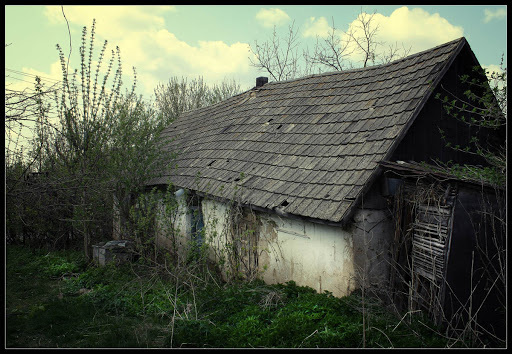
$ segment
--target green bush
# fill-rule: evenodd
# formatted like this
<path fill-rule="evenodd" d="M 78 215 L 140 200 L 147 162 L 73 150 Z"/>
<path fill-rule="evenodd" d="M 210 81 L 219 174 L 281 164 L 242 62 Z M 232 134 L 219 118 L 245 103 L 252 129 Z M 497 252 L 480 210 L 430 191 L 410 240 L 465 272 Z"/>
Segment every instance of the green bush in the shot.
<path fill-rule="evenodd" d="M 57 278 L 62 276 L 80 272 L 86 269 L 88 263 L 82 253 L 70 251 L 56 251 L 58 252 L 48 253 L 43 257 L 46 262 L 46 266 L 43 273 L 50 277 L 55 277 Z"/>

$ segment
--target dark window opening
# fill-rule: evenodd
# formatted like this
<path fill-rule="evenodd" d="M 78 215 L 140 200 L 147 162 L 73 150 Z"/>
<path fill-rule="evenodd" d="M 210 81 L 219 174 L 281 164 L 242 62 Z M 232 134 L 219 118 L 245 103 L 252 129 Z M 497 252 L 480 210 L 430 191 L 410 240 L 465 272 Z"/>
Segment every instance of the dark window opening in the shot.
<path fill-rule="evenodd" d="M 201 206 L 190 206 L 191 218 L 191 233 L 192 249 L 198 250 L 204 242 L 203 232 L 204 224 L 203 219 L 203 215 L 201 210 Z"/>
<path fill-rule="evenodd" d="M 203 232 L 204 225 L 203 216 L 200 197 L 193 195 L 189 199 L 189 203 L 188 211 L 190 214 L 190 235 L 192 243 L 192 247 L 198 249 L 203 244 L 204 240 L 204 230 Z"/>

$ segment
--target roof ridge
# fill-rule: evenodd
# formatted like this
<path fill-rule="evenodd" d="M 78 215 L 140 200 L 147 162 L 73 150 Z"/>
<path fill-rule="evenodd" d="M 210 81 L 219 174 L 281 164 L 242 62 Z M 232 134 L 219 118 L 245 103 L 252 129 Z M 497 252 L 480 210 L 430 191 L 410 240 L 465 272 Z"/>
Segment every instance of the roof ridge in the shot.
<path fill-rule="evenodd" d="M 249 94 L 249 92 L 253 91 L 255 88 L 250 89 L 242 92 L 229 97 L 217 102 L 213 103 L 212 104 L 200 107 L 196 107 L 182 112 L 180 115 L 187 114 L 197 111 L 202 110 L 213 108 L 218 105 L 224 104 L 229 100 L 236 98 L 236 97 Z"/>
<path fill-rule="evenodd" d="M 269 82 L 260 87 L 254 87 L 223 100 L 207 106 L 198 107 L 182 112 L 183 114 L 214 107 L 220 104 L 225 104 L 227 100 L 234 99 L 239 96 L 248 95 L 252 92 L 257 91 L 264 90 L 266 85 L 280 84 L 292 82 L 296 82 L 312 78 L 316 78 L 325 76 L 338 75 L 344 73 L 353 73 L 376 69 L 396 64 L 425 54 L 443 47 L 451 45 L 458 42 L 465 41 L 465 37 L 459 37 L 459 38 L 419 52 L 410 55 L 406 57 L 395 60 L 388 63 L 375 65 L 370 66 L 339 71 L 333 71 L 314 74 L 307 75 L 303 77 L 286 80 Z"/>
<path fill-rule="evenodd" d="M 359 68 L 354 68 L 345 70 L 324 72 L 322 73 L 312 74 L 297 78 L 279 81 L 273 81 L 266 84 L 277 84 L 286 83 L 290 82 L 303 80 L 316 77 L 329 76 L 334 75 L 338 75 L 344 73 L 351 73 L 364 71 L 369 70 L 377 69 L 399 63 L 403 61 L 409 60 L 433 51 L 443 47 L 451 45 L 459 42 L 466 41 L 465 37 L 460 37 L 456 39 L 436 46 L 413 54 L 407 56 L 403 58 L 397 59 L 388 63 L 380 64 Z M 249 91 L 255 88 L 248 90 Z"/>

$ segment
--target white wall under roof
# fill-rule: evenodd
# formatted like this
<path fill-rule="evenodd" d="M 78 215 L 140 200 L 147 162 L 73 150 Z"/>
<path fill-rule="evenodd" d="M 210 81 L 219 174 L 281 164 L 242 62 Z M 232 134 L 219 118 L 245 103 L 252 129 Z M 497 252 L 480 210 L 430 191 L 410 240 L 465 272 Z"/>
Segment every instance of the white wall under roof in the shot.
<path fill-rule="evenodd" d="M 383 211 L 362 209 L 356 212 L 354 226 L 346 230 L 338 227 L 315 223 L 304 220 L 285 218 L 272 214 L 245 210 L 244 213 L 256 214 L 253 225 L 247 227 L 257 234 L 258 276 L 268 284 L 283 283 L 292 280 L 301 286 L 309 286 L 320 292 L 327 290 L 338 296 L 347 295 L 357 287 L 361 280 L 360 271 L 363 267 L 382 278 L 386 276 L 385 267 L 385 257 L 379 257 L 377 264 L 375 255 L 385 253 L 389 244 L 386 240 L 386 234 L 389 235 L 389 224 Z M 213 200 L 202 200 L 202 210 L 210 258 L 218 262 L 226 254 L 225 250 L 228 239 L 228 227 L 229 205 Z M 183 205 L 178 218 L 180 227 L 179 248 L 182 252 L 187 250 L 186 243 L 190 231 L 187 225 L 190 221 Z M 161 246 L 170 247 L 170 241 L 159 236 L 158 242 Z"/>
<path fill-rule="evenodd" d="M 262 229 L 268 231 L 260 235 L 260 242 L 265 244 L 268 251 L 260 253 L 260 267 L 267 266 L 262 275 L 263 280 L 268 283 L 283 283 L 291 280 L 295 281 L 298 285 L 311 287 L 320 292 L 327 290 L 331 292 L 336 296 L 342 296 L 346 295 L 355 288 L 353 256 L 353 244 L 351 234 L 347 231 L 337 227 L 313 223 L 308 221 L 285 218 L 269 214 L 261 214 Z"/>

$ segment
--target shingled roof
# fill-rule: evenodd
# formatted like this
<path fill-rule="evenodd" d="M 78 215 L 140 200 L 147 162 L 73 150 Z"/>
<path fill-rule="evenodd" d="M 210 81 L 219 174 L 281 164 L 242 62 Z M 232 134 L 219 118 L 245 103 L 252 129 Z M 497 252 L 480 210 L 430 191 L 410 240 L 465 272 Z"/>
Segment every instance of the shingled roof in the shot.
<path fill-rule="evenodd" d="M 193 190 L 223 199 L 235 197 L 245 205 L 336 223 L 346 223 L 363 192 L 380 171 L 378 163 L 388 158 L 429 97 L 432 91 L 467 41 L 463 38 L 451 42 L 388 64 L 353 70 L 314 75 L 289 81 L 273 82 L 252 89 L 217 104 L 185 113 L 164 130 L 163 135 L 175 138 L 165 149 L 178 153 L 176 169 L 169 169 L 162 177 L 151 180 L 150 184 L 166 184 L 171 181 L 176 186 Z"/>

